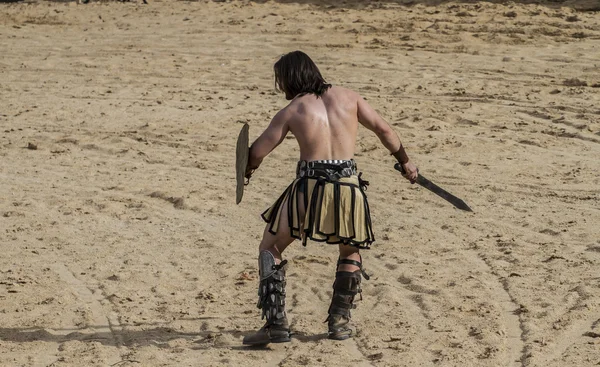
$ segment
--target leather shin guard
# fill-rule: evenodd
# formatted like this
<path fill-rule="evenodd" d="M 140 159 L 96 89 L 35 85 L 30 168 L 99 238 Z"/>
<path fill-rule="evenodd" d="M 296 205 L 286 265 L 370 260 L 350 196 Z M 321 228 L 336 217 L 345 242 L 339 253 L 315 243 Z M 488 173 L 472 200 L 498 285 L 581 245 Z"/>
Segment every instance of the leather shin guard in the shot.
<path fill-rule="evenodd" d="M 257 307 L 262 310 L 262 319 L 266 319 L 265 325 L 259 330 L 253 334 L 246 336 L 243 341 L 243 344 L 250 345 L 265 345 L 269 343 L 289 342 L 291 340 L 288 322 L 285 310 L 285 271 L 284 267 L 287 262 L 286 259 L 277 265 L 274 256 L 268 251 L 261 251 L 259 255 L 259 271 L 260 279 L 258 293 L 258 300 Z"/>
<path fill-rule="evenodd" d="M 331 304 L 328 311 L 329 315 L 338 315 L 343 316 L 349 319 L 351 318 L 351 309 L 355 308 L 354 299 L 357 294 L 361 292 L 360 286 L 361 282 L 361 275 L 360 271 L 350 272 L 344 272 L 338 271 L 336 274 L 336 278 L 333 287 L 334 291 Z"/>
<path fill-rule="evenodd" d="M 354 272 L 336 271 L 336 278 L 333 287 L 333 297 L 328 311 L 329 315 L 327 319 L 329 330 L 329 338 L 339 340 L 343 340 L 352 336 L 353 332 L 349 324 L 351 317 L 351 310 L 357 306 L 354 303 L 355 296 L 361 292 L 361 275 L 365 275 L 365 279 L 369 279 L 368 275 L 363 271 L 361 262 L 341 258 L 338 262 L 338 266 L 341 264 L 350 264 L 358 266 L 360 269 Z"/>
<path fill-rule="evenodd" d="M 259 269 L 260 279 L 258 295 L 259 297 L 257 307 L 262 310 L 262 319 L 266 318 L 267 324 L 272 325 L 283 325 L 284 321 L 287 323 L 285 309 L 285 269 L 283 268 L 287 262 L 286 260 L 282 261 L 279 265 L 276 265 L 274 256 L 268 251 L 262 251 L 259 256 Z"/>

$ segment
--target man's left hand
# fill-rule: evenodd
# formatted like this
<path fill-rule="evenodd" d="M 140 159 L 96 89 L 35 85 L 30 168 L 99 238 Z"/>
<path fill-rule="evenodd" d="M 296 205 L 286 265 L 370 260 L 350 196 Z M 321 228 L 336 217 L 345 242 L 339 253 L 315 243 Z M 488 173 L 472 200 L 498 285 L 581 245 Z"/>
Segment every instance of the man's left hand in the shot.
<path fill-rule="evenodd" d="M 246 169 L 245 174 L 245 178 L 249 181 L 250 179 L 257 167 L 252 167 L 248 166 Z"/>

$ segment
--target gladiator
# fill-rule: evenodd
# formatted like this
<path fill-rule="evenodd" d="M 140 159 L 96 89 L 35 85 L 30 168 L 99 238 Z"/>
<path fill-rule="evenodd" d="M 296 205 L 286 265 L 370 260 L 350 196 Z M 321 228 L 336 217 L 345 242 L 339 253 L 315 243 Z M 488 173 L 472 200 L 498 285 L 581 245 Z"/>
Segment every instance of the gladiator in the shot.
<path fill-rule="evenodd" d="M 252 345 L 287 342 L 292 338 L 286 311 L 286 261 L 281 257 L 286 248 L 297 239 L 306 247 L 308 240 L 337 246 L 339 251 L 333 282 L 333 293 L 327 316 L 328 338 L 336 340 L 346 340 L 357 332 L 351 324 L 351 309 L 355 308 L 355 298 L 361 291 L 361 280 L 368 277 L 363 268 L 360 250 L 370 248 L 375 241 L 368 202 L 365 192 L 368 183 L 358 170 L 354 155 L 359 124 L 372 131 L 401 166 L 406 179 L 414 183 L 418 176 L 417 168 L 409 158 L 397 134 L 383 118 L 357 92 L 326 83 L 315 63 L 302 51 L 295 51 L 284 55 L 274 64 L 275 88 L 284 93 L 289 104 L 275 115 L 268 126 L 251 146 L 245 175 L 248 180 L 260 166 L 264 158 L 280 144 L 289 132 L 294 135 L 299 146 L 300 156 L 295 169 L 296 177 L 277 199 L 262 215 L 266 225 L 259 247 L 258 260 L 259 271 L 258 306 L 265 322 L 261 329 L 243 338 L 243 344 Z"/>

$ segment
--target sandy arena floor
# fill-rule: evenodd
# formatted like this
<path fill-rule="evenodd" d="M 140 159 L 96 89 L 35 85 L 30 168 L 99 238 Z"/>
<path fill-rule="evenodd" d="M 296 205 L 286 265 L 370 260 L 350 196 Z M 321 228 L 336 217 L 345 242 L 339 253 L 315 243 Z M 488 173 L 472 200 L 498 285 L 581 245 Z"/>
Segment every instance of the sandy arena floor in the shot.
<path fill-rule="evenodd" d="M 600 5 L 595 1 L 545 2 L 538 4 L 418 0 L 365 2 L 353 1 L 163 1 L 86 4 L 47 2 L 0 4 L 0 366 L 490 366 L 586 367 L 600 365 Z M 371 132 L 361 129 L 356 160 L 371 185 L 368 190 L 377 241 L 363 256 L 372 280 L 363 282 L 364 298 L 352 314 L 360 334 L 342 343 L 326 339 L 326 320 L 337 249 L 316 243 L 288 249 L 288 309 L 295 335 L 292 342 L 251 350 L 240 345 L 243 336 L 261 326 L 256 305 L 257 247 L 264 225 L 258 215 L 272 203 L 293 178 L 298 151 L 292 136 L 267 158 L 250 185 L 240 206 L 235 206 L 234 145 L 241 124 L 248 121 L 252 141 L 287 101 L 274 91 L 272 65 L 281 54 L 299 48 L 312 56 L 329 82 L 359 91 L 393 126 L 424 175 L 465 200 L 476 212 L 461 212 L 428 191 L 409 184 L 393 170 L 393 160 Z"/>

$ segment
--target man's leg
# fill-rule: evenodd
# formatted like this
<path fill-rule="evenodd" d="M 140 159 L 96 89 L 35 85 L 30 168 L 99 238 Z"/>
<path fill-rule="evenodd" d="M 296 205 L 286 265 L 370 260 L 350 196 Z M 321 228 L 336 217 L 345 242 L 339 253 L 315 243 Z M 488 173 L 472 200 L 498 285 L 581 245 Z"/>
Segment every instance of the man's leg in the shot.
<path fill-rule="evenodd" d="M 282 260 L 282 253 L 294 240 L 290 233 L 290 228 L 287 215 L 288 209 L 288 200 L 282 204 L 281 212 L 282 214 L 278 226 L 278 230 L 276 234 L 269 233 L 269 223 L 265 228 L 261 242 L 259 246 L 259 254 L 263 251 L 268 251 L 276 258 L 276 264 L 279 264 Z M 299 207 L 299 214 L 300 228 L 303 227 L 305 211 L 303 207 L 304 200 L 304 196 L 302 192 L 298 192 L 297 200 Z"/>
<path fill-rule="evenodd" d="M 353 246 L 346 245 L 340 244 L 339 246 L 340 260 L 346 259 L 355 261 L 361 263 L 361 257 L 358 248 Z M 354 264 L 339 264 L 337 270 L 338 271 L 353 272 L 361 269 L 360 267 Z"/>
<path fill-rule="evenodd" d="M 282 260 L 282 254 L 285 249 L 293 242 L 294 238 L 292 238 L 290 234 L 289 227 L 287 224 L 287 215 L 286 218 L 281 218 L 279 228 L 278 234 L 273 234 L 269 232 L 269 223 L 265 228 L 261 242 L 259 246 L 259 255 L 262 251 L 266 251 L 270 252 L 275 259 L 278 265 Z M 285 207 L 284 210 L 288 210 Z M 283 224 L 286 227 L 282 227 Z"/>
<path fill-rule="evenodd" d="M 330 307 L 328 311 L 329 315 L 328 319 L 329 339 L 344 340 L 351 337 L 354 333 L 349 323 L 351 316 L 350 311 L 354 307 L 354 299 L 357 294 L 361 292 L 361 274 L 364 274 L 368 280 L 368 276 L 362 271 L 362 261 L 358 248 L 352 246 L 340 244 L 339 246 L 340 256 L 338 262 L 335 281 L 333 287 L 334 291 Z"/>
<path fill-rule="evenodd" d="M 287 215 L 287 200 L 283 205 L 277 234 L 269 233 L 269 223 L 265 228 L 262 240 L 259 247 L 259 296 L 258 307 L 262 309 L 262 314 L 266 321 L 265 325 L 255 333 L 244 338 L 243 343 L 249 345 L 264 345 L 273 342 L 290 342 L 289 324 L 285 310 L 285 265 L 286 261 L 282 260 L 282 253 L 294 240 L 290 233 Z"/>

